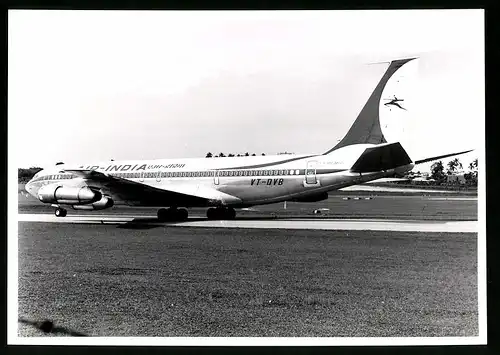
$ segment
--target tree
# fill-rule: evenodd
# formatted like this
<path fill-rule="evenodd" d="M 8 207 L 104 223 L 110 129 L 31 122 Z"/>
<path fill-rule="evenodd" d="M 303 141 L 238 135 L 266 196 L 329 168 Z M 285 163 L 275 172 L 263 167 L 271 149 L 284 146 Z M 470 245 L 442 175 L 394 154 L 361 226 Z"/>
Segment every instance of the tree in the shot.
<path fill-rule="evenodd" d="M 228 157 L 234 157 L 234 154 L 230 153 L 229 155 L 228 153 Z"/>
<path fill-rule="evenodd" d="M 246 151 L 245 156 L 249 156 L 249 153 L 247 152 Z"/>
<path fill-rule="evenodd" d="M 478 165 L 478 160 L 477 158 L 469 164 L 469 170 L 477 175 Z"/>
<path fill-rule="evenodd" d="M 256 154 L 254 153 L 250 156 L 256 156 Z"/>
<path fill-rule="evenodd" d="M 447 173 L 448 175 L 452 175 L 453 173 L 457 172 L 458 169 L 462 169 L 462 165 L 458 158 L 456 158 L 447 163 L 448 168 Z"/>
<path fill-rule="evenodd" d="M 206 158 L 212 158 L 213 156 L 211 152 L 208 152 L 206 156 Z"/>
<path fill-rule="evenodd" d="M 444 168 L 442 161 L 438 161 L 438 162 L 433 163 L 431 167 L 431 178 L 439 182 L 441 182 L 445 179 Z"/>
<path fill-rule="evenodd" d="M 262 156 L 265 156 L 265 153 L 262 153 Z"/>
<path fill-rule="evenodd" d="M 219 157 L 225 157 L 224 153 L 221 152 L 219 155 Z"/>
<path fill-rule="evenodd" d="M 477 186 L 478 174 L 478 161 L 477 157 L 474 161 L 469 164 L 469 173 L 465 174 L 464 175 L 465 178 L 468 184 L 475 185 Z"/>

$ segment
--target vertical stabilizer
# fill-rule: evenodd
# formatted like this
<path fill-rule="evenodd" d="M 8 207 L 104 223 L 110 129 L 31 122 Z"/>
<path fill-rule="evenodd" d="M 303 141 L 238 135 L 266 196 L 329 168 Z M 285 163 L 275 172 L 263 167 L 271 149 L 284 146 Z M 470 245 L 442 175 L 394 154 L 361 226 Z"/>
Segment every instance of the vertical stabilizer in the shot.
<path fill-rule="evenodd" d="M 342 147 L 354 144 L 378 144 L 387 142 L 383 134 L 380 124 L 379 107 L 382 93 L 388 81 L 399 68 L 415 58 L 409 58 L 405 59 L 395 60 L 390 63 L 388 68 L 371 95 L 348 132 L 338 144 L 324 154 L 327 154 Z"/>

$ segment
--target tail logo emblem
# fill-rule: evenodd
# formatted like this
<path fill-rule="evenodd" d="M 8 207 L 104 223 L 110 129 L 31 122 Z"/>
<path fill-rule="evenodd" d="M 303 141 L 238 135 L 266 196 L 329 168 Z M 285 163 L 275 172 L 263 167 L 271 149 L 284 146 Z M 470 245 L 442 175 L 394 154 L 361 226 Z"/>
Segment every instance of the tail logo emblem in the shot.
<path fill-rule="evenodd" d="M 407 110 L 405 108 L 401 106 L 398 102 L 401 102 L 405 100 L 403 99 L 398 99 L 395 95 L 393 99 L 383 99 L 389 101 L 383 104 L 389 107 L 389 105 L 395 106 L 403 110 Z"/>

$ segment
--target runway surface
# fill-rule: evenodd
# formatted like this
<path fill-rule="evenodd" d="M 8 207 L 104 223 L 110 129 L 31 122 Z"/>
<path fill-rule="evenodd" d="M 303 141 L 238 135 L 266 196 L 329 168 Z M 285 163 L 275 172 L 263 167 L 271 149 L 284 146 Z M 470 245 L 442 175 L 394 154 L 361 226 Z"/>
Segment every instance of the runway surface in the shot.
<path fill-rule="evenodd" d="M 341 195 L 313 204 L 277 204 L 239 211 L 237 219 L 232 221 L 210 221 L 205 218 L 203 209 L 193 209 L 188 223 L 160 223 L 155 219 L 156 209 L 122 207 L 92 212 L 69 211 L 67 217 L 55 218 L 52 208 L 21 199 L 18 214 L 19 310 L 19 336 L 47 336 L 37 328 L 44 319 L 52 320 L 56 330 L 48 336 L 88 335 L 93 336 L 270 336 L 286 337 L 305 336 L 335 337 L 358 336 L 474 336 L 478 334 L 477 276 L 477 198 L 465 196 L 371 196 L 358 196 L 348 199 Z M 313 214 L 314 209 L 321 210 L 321 214 Z"/>
<path fill-rule="evenodd" d="M 285 218 L 320 217 L 337 219 L 344 218 L 396 219 L 415 220 L 444 220 L 449 221 L 453 220 L 460 221 L 466 220 L 473 221 L 477 220 L 477 196 L 466 196 L 459 194 L 448 196 L 431 195 L 427 196 L 409 194 L 391 195 L 373 195 L 364 193 L 360 195 L 351 195 L 333 194 L 326 200 L 313 203 L 302 203 L 290 202 L 286 204 L 280 203 L 258 206 L 247 209 L 237 209 L 237 216 L 244 218 L 265 218 L 274 217 Z M 153 208 L 130 207 L 124 206 L 117 206 L 101 211 L 76 211 L 69 209 L 67 218 L 73 216 L 90 216 L 107 215 L 144 217 L 145 216 L 156 216 L 157 209 Z M 53 214 L 54 208 L 50 206 L 43 204 L 31 197 L 27 198 L 20 195 L 18 209 L 19 214 Z M 189 216 L 196 218 L 201 218 L 205 216 L 206 209 L 192 208 Z M 315 210 L 321 211 L 321 216 L 314 215 Z"/>
<path fill-rule="evenodd" d="M 170 223 L 159 223 L 154 216 L 147 218 L 136 218 L 132 216 L 110 215 L 88 216 L 74 216 L 59 218 L 51 214 L 21 214 L 18 218 L 19 222 L 39 222 L 89 224 L 120 224 L 130 228 L 152 227 L 166 225 L 174 227 L 199 227 L 222 228 L 247 228 L 270 229 L 278 228 L 287 229 L 345 230 L 413 231 L 426 232 L 466 232 L 470 233 L 477 232 L 477 221 L 436 221 L 404 220 L 350 219 L 328 219 L 322 218 L 298 219 L 276 219 L 272 220 L 258 219 L 243 219 L 214 221 L 201 218 L 197 220 L 192 219 L 184 222 Z"/>

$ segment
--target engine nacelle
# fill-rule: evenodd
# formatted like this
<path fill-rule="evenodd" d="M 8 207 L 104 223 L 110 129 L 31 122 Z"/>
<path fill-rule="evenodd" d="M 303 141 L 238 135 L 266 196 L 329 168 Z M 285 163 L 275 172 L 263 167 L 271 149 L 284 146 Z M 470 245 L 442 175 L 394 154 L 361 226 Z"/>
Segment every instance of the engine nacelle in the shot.
<path fill-rule="evenodd" d="M 114 204 L 114 202 L 110 197 L 104 196 L 97 202 L 91 204 L 81 205 L 75 205 L 71 207 L 76 210 L 101 210 L 112 207 Z"/>
<path fill-rule="evenodd" d="M 41 187 L 38 192 L 38 197 L 40 201 L 45 203 L 79 205 L 92 203 L 101 200 L 102 194 L 98 191 L 92 189 L 86 186 L 84 187 L 77 187 L 63 186 L 52 184 L 54 185 L 46 185 Z"/>
<path fill-rule="evenodd" d="M 322 192 L 320 193 L 319 193 L 302 197 L 292 199 L 291 201 L 296 202 L 316 202 L 328 199 L 329 195 L 328 196 L 328 192 Z"/>

